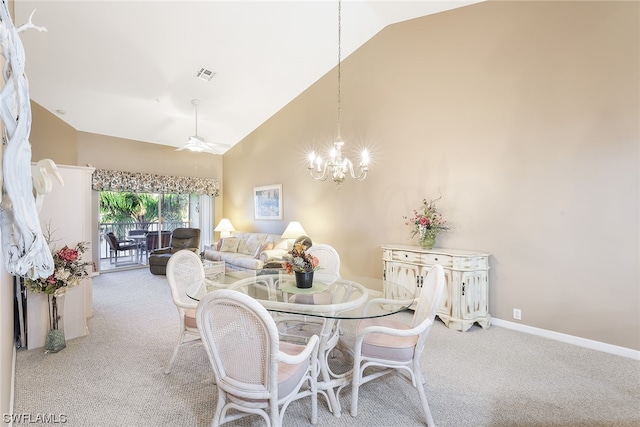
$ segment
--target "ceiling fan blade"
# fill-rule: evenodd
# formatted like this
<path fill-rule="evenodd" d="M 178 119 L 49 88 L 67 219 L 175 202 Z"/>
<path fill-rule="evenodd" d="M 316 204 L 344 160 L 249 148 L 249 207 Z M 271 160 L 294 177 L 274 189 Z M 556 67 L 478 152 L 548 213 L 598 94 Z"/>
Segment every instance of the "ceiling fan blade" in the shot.
<path fill-rule="evenodd" d="M 220 143 L 212 142 L 214 143 L 204 142 L 204 145 L 206 145 L 213 148 L 230 148 L 231 146 L 232 145 L 221 143 Z"/>
<path fill-rule="evenodd" d="M 203 152 L 208 152 L 206 153 L 221 155 L 222 153 L 221 151 L 217 150 L 216 149 L 211 147 L 208 147 L 203 149 Z"/>
<path fill-rule="evenodd" d="M 207 143 L 202 137 L 198 136 L 197 131 L 197 107 L 199 104 L 199 100 L 193 98 L 192 105 L 194 105 L 196 113 L 195 115 L 196 119 L 195 121 L 196 125 L 195 130 L 196 130 L 196 134 L 189 137 L 186 143 L 181 147 L 175 150 L 176 151 L 189 150 L 195 152 L 205 152 L 213 154 L 223 154 L 219 149 L 224 149 L 232 147 L 228 144 L 214 143 Z"/>
<path fill-rule="evenodd" d="M 176 151 L 189 150 L 195 152 L 205 152 L 213 154 L 223 154 L 219 149 L 220 148 L 226 147 L 226 144 L 211 144 L 204 141 L 201 137 L 197 136 L 193 136 L 182 146 L 175 150 Z"/>

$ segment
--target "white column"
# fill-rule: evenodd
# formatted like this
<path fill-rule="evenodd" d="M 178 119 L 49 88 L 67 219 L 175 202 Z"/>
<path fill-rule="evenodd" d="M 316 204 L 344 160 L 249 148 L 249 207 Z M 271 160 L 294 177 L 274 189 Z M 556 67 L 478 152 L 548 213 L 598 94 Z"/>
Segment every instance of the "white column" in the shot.
<path fill-rule="evenodd" d="M 214 198 L 208 195 L 201 195 L 200 198 L 200 211 L 199 209 L 201 234 L 200 245 L 200 251 L 204 250 L 204 246 L 212 244 L 214 236 L 214 205 L 213 207 Z"/>

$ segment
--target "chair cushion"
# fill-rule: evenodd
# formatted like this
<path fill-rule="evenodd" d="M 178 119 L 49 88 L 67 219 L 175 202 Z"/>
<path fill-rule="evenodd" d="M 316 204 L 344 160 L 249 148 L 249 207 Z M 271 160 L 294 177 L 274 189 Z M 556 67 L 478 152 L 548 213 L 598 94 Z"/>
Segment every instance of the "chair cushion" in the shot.
<path fill-rule="evenodd" d="M 197 329 L 196 318 L 196 309 L 186 309 L 184 318 L 186 327 L 189 328 Z"/>
<path fill-rule="evenodd" d="M 414 348 L 418 340 L 418 336 L 404 337 L 400 337 L 377 333 L 373 333 L 366 336 L 363 342 L 362 349 L 362 355 L 366 357 L 376 358 L 399 361 L 408 361 L 412 360 L 414 353 Z M 411 327 L 403 323 L 387 317 L 382 318 L 364 319 L 359 322 L 355 332 L 358 334 L 365 328 L 369 326 L 383 326 L 391 328 L 404 330 L 411 329 Z"/>
<path fill-rule="evenodd" d="M 256 270 L 262 269 L 263 265 L 263 262 L 249 255 L 232 252 L 219 252 L 221 261 L 225 261 L 225 263 L 239 267 Z"/>
<path fill-rule="evenodd" d="M 172 254 L 170 253 L 152 253 L 149 257 L 149 264 L 152 265 L 159 265 L 166 266 Z"/>
<path fill-rule="evenodd" d="M 170 246 L 175 250 L 185 249 L 192 248 L 198 248 L 200 240 L 200 229 L 196 228 L 176 228 L 171 235 L 171 241 Z"/>
<path fill-rule="evenodd" d="M 286 396 L 295 390 L 296 386 L 304 375 L 309 367 L 309 359 L 305 359 L 303 363 L 293 365 L 289 364 L 281 363 L 278 364 L 278 398 L 280 399 Z M 305 347 L 303 346 L 287 342 L 280 341 L 280 345 L 279 350 L 290 355 L 296 355 L 303 351 Z"/>

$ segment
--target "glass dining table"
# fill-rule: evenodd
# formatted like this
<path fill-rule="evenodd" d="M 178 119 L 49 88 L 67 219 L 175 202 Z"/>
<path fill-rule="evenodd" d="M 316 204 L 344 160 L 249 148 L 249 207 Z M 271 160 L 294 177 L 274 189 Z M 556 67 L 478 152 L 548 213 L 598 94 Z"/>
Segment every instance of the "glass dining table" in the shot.
<path fill-rule="evenodd" d="M 223 279 L 211 280 L 206 277 L 187 286 L 185 290 L 187 296 L 198 301 L 206 294 L 217 289 L 232 289 L 249 295 L 261 303 L 272 315 L 284 341 L 302 342 L 314 333 L 320 337 L 318 355 L 320 376 L 318 380 L 318 392 L 327 399 L 331 412 L 336 416 L 340 416 L 341 411 L 338 394 L 341 389 L 350 382 L 351 370 L 340 373 L 333 372 L 329 362 L 334 349 L 347 356 L 348 350 L 339 344 L 341 330 L 340 321 L 389 316 L 408 310 L 415 298 L 413 291 L 409 289 L 385 280 L 360 277 L 341 277 L 331 283 L 326 283 L 320 280 L 314 280 L 311 288 L 297 288 L 294 277 L 285 273 L 259 275 L 235 272 L 225 274 Z"/>

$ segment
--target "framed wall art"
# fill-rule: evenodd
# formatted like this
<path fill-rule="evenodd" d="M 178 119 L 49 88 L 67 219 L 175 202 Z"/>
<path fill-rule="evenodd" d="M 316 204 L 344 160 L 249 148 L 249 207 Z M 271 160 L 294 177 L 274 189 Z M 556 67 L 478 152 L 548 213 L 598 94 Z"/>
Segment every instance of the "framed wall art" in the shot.
<path fill-rule="evenodd" d="M 273 185 L 254 187 L 254 218 L 257 220 L 283 220 L 282 205 L 282 184 L 276 184 L 278 185 Z"/>

